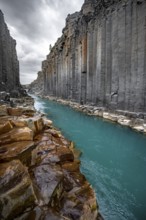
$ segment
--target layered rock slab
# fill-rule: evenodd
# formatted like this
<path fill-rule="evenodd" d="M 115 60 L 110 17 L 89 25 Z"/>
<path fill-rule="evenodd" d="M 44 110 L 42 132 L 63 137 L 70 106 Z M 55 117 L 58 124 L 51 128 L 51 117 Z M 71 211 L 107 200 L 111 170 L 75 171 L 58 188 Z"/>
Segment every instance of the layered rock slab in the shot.
<path fill-rule="evenodd" d="M 2 163 L 0 166 L 1 167 L 0 172 L 0 208 L 1 214 L 0 212 L 1 219 L 12 219 L 23 211 L 28 207 L 33 206 L 35 201 L 35 195 L 33 189 L 31 180 L 28 172 L 26 166 L 25 168 L 19 160 L 14 160 L 8 163 Z"/>
<path fill-rule="evenodd" d="M 31 114 L 25 114 L 25 109 L 21 108 L 11 108 L 11 112 L 6 106 L 7 115 L 0 116 L 0 185 L 0 204 L 1 218 L 8 220 L 15 219 L 22 220 L 52 219 L 70 220 L 75 219 L 81 220 L 90 219 L 99 219 L 98 214 L 98 209 L 94 192 L 89 184 L 86 180 L 83 174 L 80 173 L 80 163 L 77 156 L 80 153 L 74 149 L 73 143 L 65 139 L 60 132 L 53 128 L 52 122 L 44 117 L 42 117 L 37 113 L 33 111 L 33 118 Z M 31 110 L 27 109 L 27 113 L 31 113 Z M 17 115 L 21 112 L 20 116 Z"/>

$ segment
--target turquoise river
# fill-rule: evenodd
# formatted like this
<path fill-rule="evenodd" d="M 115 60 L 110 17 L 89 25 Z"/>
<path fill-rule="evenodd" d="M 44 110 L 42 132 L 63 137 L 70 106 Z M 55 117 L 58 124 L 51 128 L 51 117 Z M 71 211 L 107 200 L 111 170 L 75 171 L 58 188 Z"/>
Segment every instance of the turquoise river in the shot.
<path fill-rule="evenodd" d="M 75 142 L 75 145 L 82 151 L 81 162 L 81 170 L 93 187 L 95 189 L 101 213 L 105 220 L 146 220 L 146 136 L 135 132 L 125 127 L 110 123 L 96 117 L 86 115 L 76 111 L 67 106 L 62 105 L 58 103 L 39 98 L 34 96 L 35 100 L 35 108 L 40 111 L 46 113 L 49 119 L 53 120 L 54 125 L 61 130 L 65 137 Z"/>

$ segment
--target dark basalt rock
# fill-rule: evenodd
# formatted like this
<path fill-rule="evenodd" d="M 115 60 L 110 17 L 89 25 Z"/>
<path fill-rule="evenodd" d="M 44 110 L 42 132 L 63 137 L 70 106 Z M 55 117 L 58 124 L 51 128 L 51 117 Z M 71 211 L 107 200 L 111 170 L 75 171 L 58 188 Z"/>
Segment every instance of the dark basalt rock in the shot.
<path fill-rule="evenodd" d="M 104 107 L 113 112 L 118 109 L 123 111 L 136 112 L 140 112 L 142 113 L 146 111 L 146 53 L 145 28 L 146 6 L 146 0 L 124 0 L 85 0 L 83 5 L 81 11 L 68 16 L 66 20 L 66 25 L 61 36 L 57 41 L 55 45 L 51 50 L 46 60 L 42 62 L 42 70 L 41 77 L 44 82 L 44 94 L 74 101 L 84 104 L 93 104 L 99 107 Z M 37 82 L 35 82 L 35 87 L 38 86 Z"/>
<path fill-rule="evenodd" d="M 5 23 L 3 14 L 1 10 L 0 11 L 0 101 L 2 100 L 6 102 L 6 101 L 10 101 L 10 97 L 18 98 L 18 97 L 26 95 L 26 93 L 25 91 L 20 84 L 19 75 L 19 62 L 17 57 L 16 46 L 16 42 L 11 36 L 7 27 L 6 23 Z"/>

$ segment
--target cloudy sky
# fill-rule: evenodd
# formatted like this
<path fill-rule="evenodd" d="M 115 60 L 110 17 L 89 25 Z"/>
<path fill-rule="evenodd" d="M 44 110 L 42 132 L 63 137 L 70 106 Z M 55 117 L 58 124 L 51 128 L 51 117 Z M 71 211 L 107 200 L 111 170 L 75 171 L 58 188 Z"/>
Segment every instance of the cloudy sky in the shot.
<path fill-rule="evenodd" d="M 17 43 L 17 52 L 20 63 L 20 76 L 22 84 L 27 84 L 36 79 L 38 70 L 41 70 L 41 63 L 46 57 L 49 52 L 49 44 L 54 45 L 54 44 L 59 36 L 60 38 L 62 29 L 65 25 L 65 19 L 69 13 L 74 13 L 75 11 L 79 11 L 84 1 L 84 0 L 31 0 L 0 0 L 0 8 L 3 12 L 4 16 L 12 37 L 16 39 Z"/>

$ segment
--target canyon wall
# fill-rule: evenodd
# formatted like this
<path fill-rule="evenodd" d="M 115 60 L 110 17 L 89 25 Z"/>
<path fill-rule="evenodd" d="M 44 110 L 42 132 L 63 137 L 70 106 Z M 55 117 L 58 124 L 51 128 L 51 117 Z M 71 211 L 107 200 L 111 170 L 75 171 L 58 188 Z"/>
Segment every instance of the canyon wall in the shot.
<path fill-rule="evenodd" d="M 8 29 L 6 23 L 5 23 L 3 14 L 1 10 L 0 11 L 0 91 L 4 91 L 11 92 L 11 93 L 15 90 L 16 90 L 20 87 L 19 76 L 19 63 L 17 58 L 16 47 L 16 41 L 11 37 Z"/>
<path fill-rule="evenodd" d="M 44 77 L 44 93 L 47 95 L 51 95 L 65 99 L 76 101 L 82 104 L 93 104 L 97 106 L 101 106 L 113 110 L 118 109 L 136 112 L 146 112 L 146 0 L 85 0 L 83 5 L 81 11 L 68 16 L 66 20 L 66 25 L 64 29 L 61 38 L 58 39 L 55 45 L 51 50 L 47 58 L 42 64 L 42 73 Z"/>
<path fill-rule="evenodd" d="M 30 93 L 34 93 L 38 95 L 43 93 L 44 87 L 44 80 L 43 75 L 41 71 L 40 70 L 37 74 L 37 79 L 32 82 L 32 83 L 27 86 L 26 87 L 27 91 Z"/>

